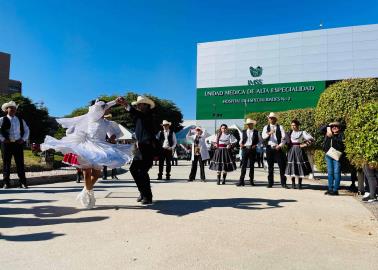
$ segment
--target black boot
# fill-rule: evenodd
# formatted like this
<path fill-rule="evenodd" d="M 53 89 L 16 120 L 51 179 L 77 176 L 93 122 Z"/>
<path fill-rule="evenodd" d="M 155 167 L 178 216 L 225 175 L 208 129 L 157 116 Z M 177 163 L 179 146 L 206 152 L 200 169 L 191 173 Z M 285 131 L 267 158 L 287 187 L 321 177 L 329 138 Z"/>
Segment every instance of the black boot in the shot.
<path fill-rule="evenodd" d="M 296 189 L 295 180 L 295 179 L 293 176 L 291 180 L 292 180 L 292 188 L 295 189 Z"/>
<path fill-rule="evenodd" d="M 226 184 L 225 183 L 227 174 L 225 173 L 223 173 L 223 176 L 222 185 Z"/>
<path fill-rule="evenodd" d="M 245 184 L 244 179 L 240 179 L 238 183 L 237 182 L 236 186 L 245 186 Z"/>
<path fill-rule="evenodd" d="M 81 177 L 81 172 L 77 172 L 76 179 L 76 183 L 80 183 Z"/>
<path fill-rule="evenodd" d="M 217 174 L 217 185 L 220 185 L 220 181 L 221 175 L 219 174 Z"/>
<path fill-rule="evenodd" d="M 299 178 L 299 179 L 298 183 L 299 181 L 298 185 L 298 189 L 302 189 L 302 178 Z"/>

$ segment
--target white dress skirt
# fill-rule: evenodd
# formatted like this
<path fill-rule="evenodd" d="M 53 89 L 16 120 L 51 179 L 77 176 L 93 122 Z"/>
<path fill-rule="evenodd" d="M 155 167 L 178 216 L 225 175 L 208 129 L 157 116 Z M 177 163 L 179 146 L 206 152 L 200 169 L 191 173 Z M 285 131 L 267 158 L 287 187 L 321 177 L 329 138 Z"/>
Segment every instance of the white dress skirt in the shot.
<path fill-rule="evenodd" d="M 73 118 L 65 118 L 56 120 L 64 127 L 67 128 L 67 135 L 60 140 L 47 135 L 44 142 L 41 146 L 42 151 L 53 149 L 58 152 L 65 154 L 71 153 L 77 156 L 77 164 L 74 165 L 79 168 L 93 168 L 101 170 L 104 165 L 110 168 L 117 168 L 121 167 L 130 161 L 131 157 L 131 146 L 122 144 L 113 144 L 106 142 L 106 136 L 117 134 L 118 131 L 114 130 L 114 125 L 109 121 L 102 118 L 103 114 L 114 103 L 97 103 L 89 108 L 89 112 L 85 115 Z"/>

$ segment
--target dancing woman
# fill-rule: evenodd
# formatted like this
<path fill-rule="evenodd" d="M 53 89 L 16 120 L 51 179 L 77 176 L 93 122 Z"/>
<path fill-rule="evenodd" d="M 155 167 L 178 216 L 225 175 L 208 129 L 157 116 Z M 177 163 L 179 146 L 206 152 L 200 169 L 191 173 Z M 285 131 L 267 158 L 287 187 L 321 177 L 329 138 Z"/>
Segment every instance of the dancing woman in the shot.
<path fill-rule="evenodd" d="M 231 153 L 231 148 L 237 143 L 237 139 L 233 135 L 228 133 L 228 127 L 226 124 L 222 124 L 220 127 L 215 144 L 216 149 L 213 157 L 210 163 L 209 169 L 212 170 L 217 171 L 217 184 L 220 185 L 220 178 L 223 171 L 223 179 L 222 184 L 225 184 L 227 173 L 236 170 L 236 165 Z"/>
<path fill-rule="evenodd" d="M 113 101 L 107 103 L 103 101 L 95 100 L 91 105 L 87 114 L 72 118 L 65 118 L 57 119 L 57 121 L 63 128 L 67 128 L 66 136 L 59 140 L 47 135 L 44 142 L 41 146 L 41 150 L 45 151 L 49 149 L 53 149 L 58 152 L 65 154 L 71 153 L 77 157 L 76 161 L 71 164 L 83 170 L 85 183 L 83 189 L 77 198 L 85 208 L 92 209 L 95 204 L 95 200 L 93 188 L 101 173 L 102 166 L 107 166 L 111 168 L 121 167 L 130 160 L 130 154 L 131 150 L 129 145 L 116 144 L 112 144 L 106 141 L 106 134 L 116 134 L 111 123 L 103 118 L 107 110 L 117 103 Z"/>

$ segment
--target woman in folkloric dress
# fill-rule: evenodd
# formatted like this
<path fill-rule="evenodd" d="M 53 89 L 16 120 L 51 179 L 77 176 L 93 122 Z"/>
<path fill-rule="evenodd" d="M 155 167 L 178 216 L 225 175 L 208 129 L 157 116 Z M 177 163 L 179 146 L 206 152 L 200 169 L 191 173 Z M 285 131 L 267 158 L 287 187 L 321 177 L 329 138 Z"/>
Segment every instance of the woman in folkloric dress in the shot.
<path fill-rule="evenodd" d="M 129 145 L 116 144 L 112 144 L 106 141 L 106 136 L 115 134 L 119 131 L 114 131 L 114 126 L 107 120 L 103 117 L 107 109 L 115 105 L 116 101 L 107 102 L 96 100 L 89 108 L 88 114 L 72 118 L 66 118 L 56 119 L 63 128 L 67 128 L 66 136 L 59 140 L 47 135 L 44 142 L 41 146 L 42 151 L 53 149 L 64 154 L 72 153 L 76 158 L 72 159 L 72 165 L 83 170 L 84 174 L 85 186 L 77 198 L 83 206 L 89 209 L 94 207 L 95 203 L 95 199 L 93 189 L 94 185 L 101 174 L 101 169 L 105 166 L 112 168 L 121 167 L 130 160 L 131 150 Z"/>
<path fill-rule="evenodd" d="M 222 184 L 225 184 L 226 176 L 227 178 L 227 173 L 236 170 L 236 165 L 234 160 L 232 156 L 231 149 L 237 143 L 237 139 L 233 135 L 228 133 L 228 127 L 225 123 L 220 126 L 220 130 L 217 135 L 215 145 L 216 149 L 213 157 L 210 163 L 209 169 L 212 170 L 217 171 L 217 183 L 219 186 L 222 172 L 223 172 L 223 179 Z"/>
<path fill-rule="evenodd" d="M 296 189 L 295 183 L 297 179 L 299 189 L 302 189 L 302 178 L 307 176 L 312 172 L 311 165 L 306 154 L 304 149 L 310 145 L 314 140 L 312 136 L 308 133 L 299 129 L 301 123 L 295 119 L 291 121 L 291 127 L 292 131 L 288 133 L 289 139 L 289 150 L 287 156 L 287 164 L 285 174 L 287 177 L 291 177 L 292 181 L 292 188 Z"/>

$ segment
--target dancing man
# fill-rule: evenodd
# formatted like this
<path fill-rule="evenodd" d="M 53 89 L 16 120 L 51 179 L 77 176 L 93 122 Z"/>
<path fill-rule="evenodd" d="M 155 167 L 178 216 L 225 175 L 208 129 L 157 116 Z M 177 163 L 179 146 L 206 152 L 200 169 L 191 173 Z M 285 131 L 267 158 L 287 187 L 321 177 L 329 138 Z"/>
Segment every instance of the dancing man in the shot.
<path fill-rule="evenodd" d="M 162 149 L 161 153 L 159 157 L 159 167 L 158 180 L 162 180 L 162 177 L 164 169 L 164 161 L 166 164 L 166 180 L 170 180 L 171 166 L 171 161 L 172 163 L 174 149 L 176 148 L 177 142 L 175 133 L 170 129 L 171 124 L 172 123 L 166 120 L 163 120 L 162 124 L 160 125 L 164 128 L 157 134 L 157 138 L 159 142 Z"/>
<path fill-rule="evenodd" d="M 142 96 L 138 96 L 137 100 L 130 105 L 125 99 L 121 97 L 117 98 L 117 103 L 123 105 L 133 118 L 135 126 L 135 134 L 136 140 L 134 152 L 134 157 L 130 167 L 130 171 L 138 188 L 140 195 L 137 200 L 143 204 L 152 204 L 152 199 L 153 197 L 150 184 L 150 178 L 148 172 L 152 166 L 154 156 L 159 149 L 158 143 L 155 137 L 154 126 L 151 110 L 155 107 L 155 103 L 151 99 Z"/>

